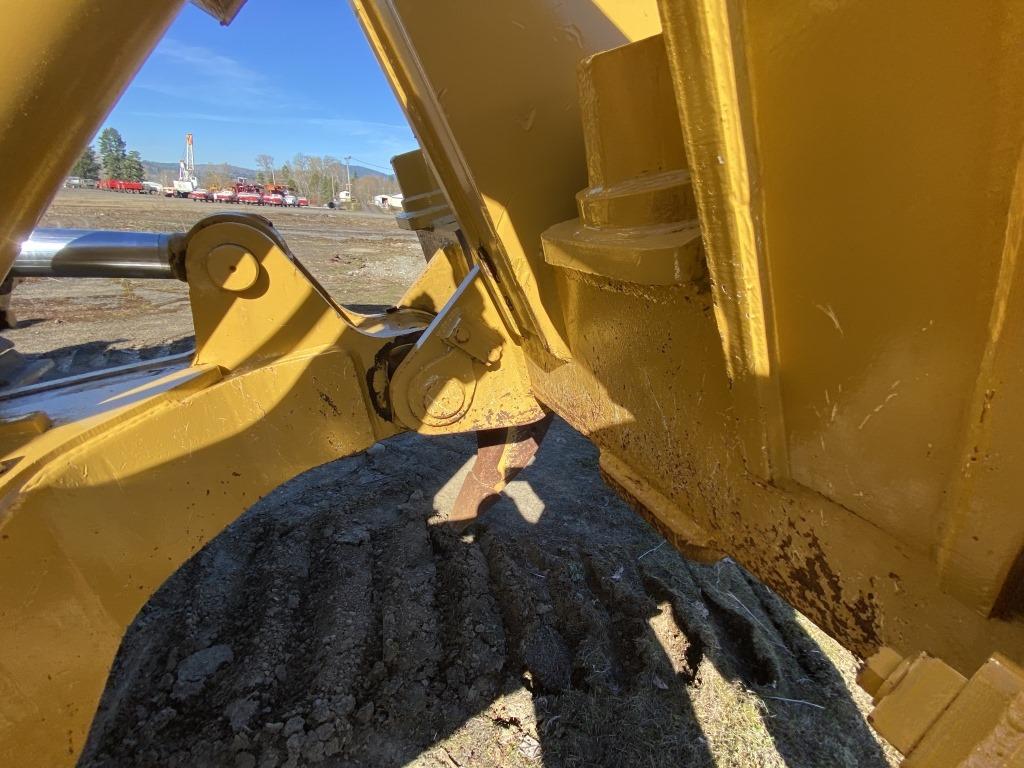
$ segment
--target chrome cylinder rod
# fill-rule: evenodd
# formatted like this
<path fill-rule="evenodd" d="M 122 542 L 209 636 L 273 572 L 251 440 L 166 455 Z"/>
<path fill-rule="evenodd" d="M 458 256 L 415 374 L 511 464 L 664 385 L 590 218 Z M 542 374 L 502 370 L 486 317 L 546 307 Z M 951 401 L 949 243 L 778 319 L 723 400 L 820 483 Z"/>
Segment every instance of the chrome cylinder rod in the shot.
<path fill-rule="evenodd" d="M 24 241 L 10 273 L 14 277 L 145 278 L 173 278 L 181 276 L 174 269 L 175 255 L 183 241 L 183 236 L 177 234 L 63 229 L 36 229 L 28 240 Z"/>

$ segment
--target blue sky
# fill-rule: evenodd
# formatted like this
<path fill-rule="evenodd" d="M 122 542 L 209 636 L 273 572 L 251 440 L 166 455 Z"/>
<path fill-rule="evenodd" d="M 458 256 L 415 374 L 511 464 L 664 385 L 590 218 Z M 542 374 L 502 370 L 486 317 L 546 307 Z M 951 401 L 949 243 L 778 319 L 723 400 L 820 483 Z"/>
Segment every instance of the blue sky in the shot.
<path fill-rule="evenodd" d="M 249 0 L 228 28 L 194 7 L 187 4 L 104 124 L 119 129 L 130 149 L 138 149 L 145 160 L 175 162 L 182 156 L 185 132 L 194 133 L 196 164 L 225 162 L 252 168 L 256 154 L 271 154 L 279 164 L 300 152 L 312 155 L 354 156 L 353 163 L 389 169 L 391 156 L 418 146 L 346 0 Z"/>

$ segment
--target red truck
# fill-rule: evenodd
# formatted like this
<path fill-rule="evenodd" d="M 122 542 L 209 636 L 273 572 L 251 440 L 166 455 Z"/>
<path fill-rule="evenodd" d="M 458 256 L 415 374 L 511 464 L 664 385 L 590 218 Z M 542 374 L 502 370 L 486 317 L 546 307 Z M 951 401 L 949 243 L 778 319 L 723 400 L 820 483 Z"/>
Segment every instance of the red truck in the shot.
<path fill-rule="evenodd" d="M 280 185 L 272 184 L 265 187 L 262 200 L 264 205 L 281 206 L 285 205 L 285 195 L 288 191 L 286 187 Z"/>
<path fill-rule="evenodd" d="M 256 205 L 261 205 L 263 202 L 263 186 L 259 184 L 251 183 L 245 178 L 239 177 L 233 187 L 236 202 L 241 204 Z"/>
<path fill-rule="evenodd" d="M 98 182 L 97 189 L 127 193 L 135 193 L 137 194 L 145 192 L 142 182 L 129 181 L 116 179 L 103 179 Z"/>

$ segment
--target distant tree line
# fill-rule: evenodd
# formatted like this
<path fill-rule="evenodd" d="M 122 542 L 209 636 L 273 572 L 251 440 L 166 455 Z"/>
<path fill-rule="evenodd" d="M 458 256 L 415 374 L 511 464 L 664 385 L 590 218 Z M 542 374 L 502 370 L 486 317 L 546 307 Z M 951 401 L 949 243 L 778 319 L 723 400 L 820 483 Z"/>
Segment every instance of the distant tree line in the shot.
<path fill-rule="evenodd" d="M 319 205 L 337 198 L 340 192 L 346 189 L 346 167 L 344 162 L 333 156 L 313 156 L 299 153 L 291 160 L 278 166 L 272 156 L 264 154 L 257 155 L 255 159 L 258 169 L 255 181 L 262 184 L 274 183 L 284 185 L 310 200 L 313 205 Z M 393 176 L 366 175 L 361 176 L 353 169 L 350 180 L 353 200 L 370 203 L 375 195 L 398 192 L 397 182 Z"/>
<path fill-rule="evenodd" d="M 71 174 L 84 178 L 98 178 L 117 179 L 129 181 L 143 181 L 145 173 L 140 153 L 136 150 L 128 151 L 125 140 L 115 128 L 109 127 L 100 133 L 98 141 L 99 148 L 98 155 L 92 145 L 88 145 L 72 169 Z"/>
<path fill-rule="evenodd" d="M 254 181 L 261 184 L 279 184 L 287 186 L 317 205 L 336 199 L 346 187 L 346 167 L 344 162 L 333 156 L 313 156 L 299 153 L 290 161 L 277 165 L 273 157 L 266 154 L 257 155 L 255 159 L 258 170 Z M 102 178 L 141 181 L 145 178 L 145 171 L 139 151 L 128 151 L 125 140 L 116 128 L 108 127 L 98 136 L 98 151 L 91 145 L 87 147 L 73 168 L 71 174 L 84 178 Z M 376 195 L 395 193 L 399 190 L 394 176 L 362 175 L 352 169 L 350 180 L 352 199 L 370 204 Z M 205 187 L 212 190 L 230 187 L 235 180 L 227 163 L 207 169 L 201 182 Z M 164 171 L 161 181 L 167 186 L 170 182 L 170 173 Z"/>

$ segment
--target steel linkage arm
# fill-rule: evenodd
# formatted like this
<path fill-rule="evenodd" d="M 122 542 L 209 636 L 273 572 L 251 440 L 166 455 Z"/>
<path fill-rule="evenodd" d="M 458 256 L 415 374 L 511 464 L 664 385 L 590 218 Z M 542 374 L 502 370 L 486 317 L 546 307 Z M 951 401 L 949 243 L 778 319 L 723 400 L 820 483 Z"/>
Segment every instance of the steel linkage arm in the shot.
<path fill-rule="evenodd" d="M 374 405 L 388 383 L 381 370 L 393 350 L 410 346 L 430 322 L 431 314 L 405 308 L 378 316 L 356 316 L 335 305 L 295 259 L 268 222 L 256 216 L 224 215 L 208 218 L 184 237 L 184 262 L 196 332 L 196 354 L 191 366 L 121 373 L 112 378 L 47 388 L 43 394 L 7 399 L 0 406 L 0 429 L 9 448 L 0 462 L 0 765 L 70 765 L 80 752 L 121 636 L 149 596 L 176 568 L 263 495 L 304 470 L 361 450 L 405 428 L 380 415 Z"/>

